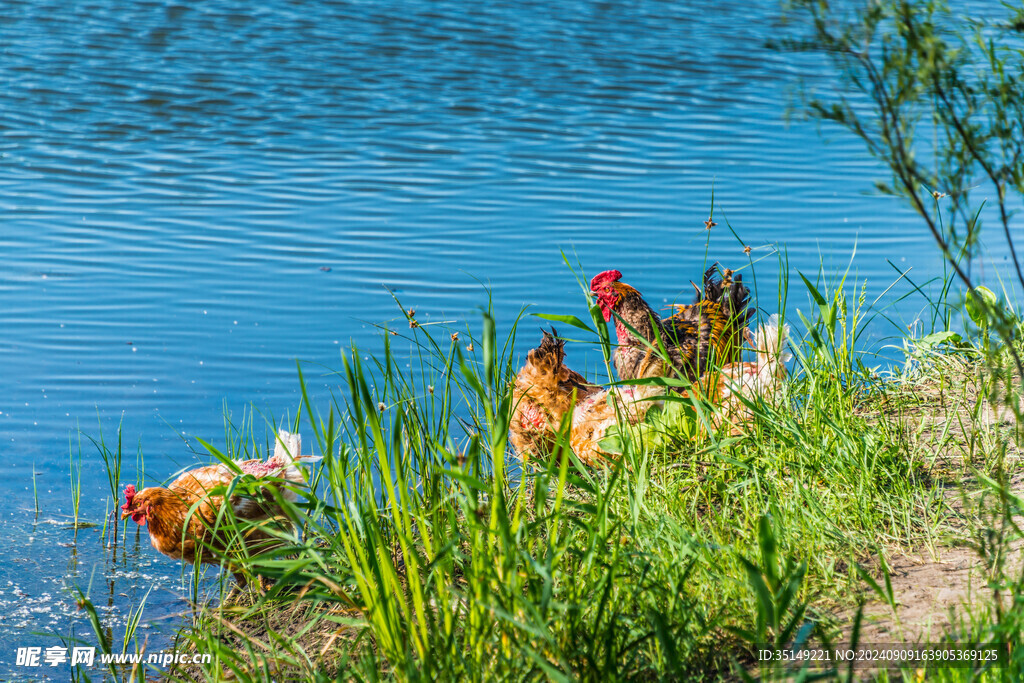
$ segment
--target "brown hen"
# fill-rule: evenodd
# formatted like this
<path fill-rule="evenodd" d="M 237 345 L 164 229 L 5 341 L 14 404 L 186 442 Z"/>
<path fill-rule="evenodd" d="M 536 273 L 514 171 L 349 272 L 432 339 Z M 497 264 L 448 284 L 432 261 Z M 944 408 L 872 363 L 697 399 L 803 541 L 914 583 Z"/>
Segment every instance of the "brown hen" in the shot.
<path fill-rule="evenodd" d="M 156 550 L 170 557 L 190 562 L 220 563 L 223 552 L 229 549 L 239 549 L 239 543 L 244 544 L 246 552 L 253 554 L 264 551 L 277 543 L 271 529 L 279 532 L 291 526 L 280 522 L 282 511 L 269 495 L 258 500 L 249 496 L 235 495 L 226 500 L 216 489 L 229 485 L 240 473 L 257 478 L 274 477 L 299 485 L 305 482 L 302 464 L 319 460 L 320 456 L 300 456 L 301 444 L 299 435 L 280 430 L 273 457 L 266 461 L 258 460 L 234 461 L 235 468 L 222 463 L 197 468 L 184 473 L 166 487 L 148 487 L 137 492 L 131 484 L 124 489 L 126 503 L 121 507 L 123 519 L 130 517 L 141 526 L 148 525 L 151 543 Z M 229 504 L 234 517 L 258 523 L 248 528 L 236 528 L 229 522 L 224 505 Z M 281 495 L 288 500 L 295 501 L 297 492 L 282 486 Z M 245 584 L 244 576 L 236 569 L 235 577 L 241 585 Z"/>
<path fill-rule="evenodd" d="M 517 375 L 513 388 L 513 409 L 509 432 L 513 447 L 521 459 L 550 457 L 556 447 L 557 436 L 564 420 L 568 420 L 570 446 L 580 460 L 587 464 L 597 464 L 607 457 L 599 447 L 599 442 L 621 416 L 631 423 L 640 421 L 654 402 L 647 400 L 664 390 L 659 387 L 621 387 L 610 389 L 591 384 L 581 375 L 565 365 L 564 341 L 553 331 L 544 333 L 540 345 L 529 352 L 526 362 Z"/>
<path fill-rule="evenodd" d="M 514 449 L 520 454 L 547 455 L 555 447 L 555 437 L 566 413 L 571 413 L 577 402 L 602 391 L 601 387 L 590 384 L 582 376 L 565 365 L 564 340 L 559 339 L 553 327 L 551 332 L 543 331 L 543 337 L 539 346 L 529 352 L 525 363 L 518 373 L 513 386 L 513 404 L 509 435 Z"/>

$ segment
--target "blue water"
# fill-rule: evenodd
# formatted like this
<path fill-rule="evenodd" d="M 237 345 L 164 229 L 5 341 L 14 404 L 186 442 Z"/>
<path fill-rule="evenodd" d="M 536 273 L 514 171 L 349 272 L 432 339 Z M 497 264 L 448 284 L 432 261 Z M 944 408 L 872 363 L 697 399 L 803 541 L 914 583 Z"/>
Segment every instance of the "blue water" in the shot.
<path fill-rule="evenodd" d="M 121 423 L 129 480 L 141 451 L 149 481 L 158 482 L 201 457 L 190 452 L 195 434 L 223 446 L 225 408 L 238 421 L 250 406 L 273 416 L 294 415 L 300 402 L 295 359 L 335 369 L 350 342 L 370 351 L 382 346 L 376 324 L 405 324 L 385 285 L 425 321 L 471 321 L 490 288 L 503 327 L 527 304 L 539 311 L 585 315 L 582 298 L 562 251 L 592 274 L 614 266 L 656 304 L 685 296 L 707 257 L 736 267 L 749 262 L 726 222 L 753 248 L 762 309 L 776 311 L 780 248 L 795 272 L 844 269 L 857 247 L 852 269 L 874 298 L 897 277 L 890 261 L 922 283 L 940 271 L 929 234 L 896 200 L 870 194 L 882 171 L 851 135 L 788 115 L 801 87 L 831 89 L 829 66 L 819 56 L 776 53 L 764 44 L 784 29 L 776 2 L 677 3 L 652 1 L 471 3 L 418 0 L 322 2 L 208 0 L 203 3 L 7 0 L 0 21 L 0 309 L 0 437 L 6 465 L 0 496 L 0 672 L 13 662 L 13 646 L 57 644 L 55 638 L 30 633 L 88 634 L 67 587 L 89 584 L 115 629 L 150 584 L 157 585 L 146 608 L 155 634 L 172 631 L 186 591 L 179 565 L 147 547 L 104 548 L 97 530 L 69 531 L 69 441 L 82 441 L 82 516 L 99 523 L 112 503 L 91 437 L 110 439 Z M 871 328 L 877 344 L 921 313 L 923 301 L 913 298 L 887 311 L 895 320 Z M 314 396 L 324 397 L 338 382 L 326 372 L 306 371 Z M 794 283 L 790 308 L 810 308 Z M 583 369 L 597 360 L 578 350 L 572 357 Z M 713 197 L 718 227 L 704 231 Z M 33 471 L 42 511 L 33 511 Z M 532 331 L 520 339 L 519 352 L 535 341 Z"/>

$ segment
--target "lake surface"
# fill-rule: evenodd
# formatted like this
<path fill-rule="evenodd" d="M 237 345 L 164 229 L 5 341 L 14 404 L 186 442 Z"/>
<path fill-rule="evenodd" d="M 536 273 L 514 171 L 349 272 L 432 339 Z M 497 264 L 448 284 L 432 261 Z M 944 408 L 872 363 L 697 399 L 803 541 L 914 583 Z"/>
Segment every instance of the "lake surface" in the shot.
<path fill-rule="evenodd" d="M 895 200 L 871 194 L 873 180 L 885 175 L 849 135 L 786 115 L 802 86 L 830 89 L 828 66 L 819 56 L 782 54 L 764 46 L 784 28 L 776 2 L 681 3 L 648 1 L 472 3 L 417 0 L 321 2 L 207 0 L 203 3 L 7 0 L 0 22 L 0 312 L 0 442 L 7 466 L 0 488 L 0 675 L 13 664 L 15 646 L 60 644 L 55 634 L 94 641 L 68 589 L 87 586 L 115 629 L 152 584 L 146 614 L 155 644 L 172 631 L 188 591 L 179 564 L 159 555 L 131 531 L 128 547 L 105 548 L 97 528 L 70 532 L 69 454 L 81 452 L 82 518 L 99 523 L 114 504 L 93 438 L 111 442 L 121 424 L 127 481 L 134 480 L 139 452 L 150 484 L 203 459 L 189 450 L 195 434 L 223 447 L 225 411 L 237 422 L 253 407 L 267 416 L 294 415 L 300 402 L 295 359 L 308 361 L 307 378 L 315 398 L 335 389 L 341 351 L 353 342 L 370 352 L 382 347 L 377 323 L 405 326 L 387 286 L 424 321 L 450 320 L 475 328 L 489 287 L 503 327 L 522 309 L 585 316 L 584 301 L 561 252 L 593 274 L 616 267 L 655 304 L 686 296 L 707 258 L 736 267 L 749 262 L 727 223 L 754 249 L 760 308 L 777 311 L 778 248 L 787 253 L 792 273 L 843 270 L 856 248 L 853 269 L 873 299 L 897 277 L 890 261 L 922 283 L 941 271 L 930 236 Z M 889 310 L 898 325 L 911 324 L 925 303 L 918 297 Z M 570 358 L 581 369 L 596 367 L 597 358 L 578 349 Z M 879 322 L 871 331 L 878 348 L 897 327 Z M 530 321 L 516 348 L 522 353 L 540 335 Z M 808 310 L 805 293 L 793 283 L 789 308 Z M 717 227 L 705 231 L 713 194 Z M 66 666 L 32 674 L 66 678 Z"/>

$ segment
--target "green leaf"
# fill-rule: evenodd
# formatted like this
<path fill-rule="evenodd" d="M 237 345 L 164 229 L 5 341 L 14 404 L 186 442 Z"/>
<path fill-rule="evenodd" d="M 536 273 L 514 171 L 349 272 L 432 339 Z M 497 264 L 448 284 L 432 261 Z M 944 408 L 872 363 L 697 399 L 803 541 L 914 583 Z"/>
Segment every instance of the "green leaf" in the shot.
<path fill-rule="evenodd" d="M 962 338 L 958 333 L 948 330 L 946 331 L 938 332 L 927 335 L 917 340 L 916 345 L 923 347 L 930 348 L 946 344 L 952 344 L 956 345 L 962 342 Z"/>
<path fill-rule="evenodd" d="M 820 293 L 816 287 L 801 273 L 798 272 L 816 303 L 821 307 L 827 306 L 826 300 Z"/>
<path fill-rule="evenodd" d="M 978 286 L 967 292 L 965 306 L 968 314 L 972 321 L 979 327 L 983 328 L 988 326 L 988 317 L 987 312 L 994 309 L 997 304 L 998 298 L 991 290 L 983 286 Z"/>
<path fill-rule="evenodd" d="M 758 613 L 758 638 L 763 643 L 765 638 L 764 628 L 776 622 L 775 606 L 772 594 L 759 568 L 744 557 L 739 558 L 748 576 L 748 583 L 757 599 Z"/>
<path fill-rule="evenodd" d="M 545 320 L 562 323 L 596 334 L 595 330 L 589 326 L 577 317 L 572 315 L 561 315 L 534 313 L 534 316 Z"/>
<path fill-rule="evenodd" d="M 602 451 L 611 455 L 620 455 L 623 451 L 622 435 L 618 433 L 618 429 L 614 427 L 609 429 L 605 437 L 598 441 L 598 446 Z"/>
<path fill-rule="evenodd" d="M 888 604 L 890 603 L 889 597 L 886 591 L 882 588 L 874 577 L 865 569 L 861 565 L 857 564 L 855 568 L 857 573 L 864 582 L 868 584 L 871 589 L 883 600 Z"/>
<path fill-rule="evenodd" d="M 759 520 L 759 543 L 762 554 L 762 561 L 765 573 L 773 589 L 778 585 L 779 579 L 777 574 L 778 558 L 778 546 L 776 538 L 769 519 L 767 515 L 762 515 Z"/>

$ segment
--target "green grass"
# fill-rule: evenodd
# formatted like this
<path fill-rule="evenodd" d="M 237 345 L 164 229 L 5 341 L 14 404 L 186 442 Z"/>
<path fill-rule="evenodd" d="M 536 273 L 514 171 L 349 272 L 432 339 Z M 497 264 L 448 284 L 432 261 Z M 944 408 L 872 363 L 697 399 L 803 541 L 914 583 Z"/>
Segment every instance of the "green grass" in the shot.
<path fill-rule="evenodd" d="M 172 680 L 221 680 L 227 671 L 238 680 L 733 680 L 750 675 L 781 679 L 800 675 L 790 670 L 757 667 L 758 646 L 843 640 L 862 601 L 895 603 L 886 560 L 916 548 L 936 552 L 957 542 L 976 542 L 979 561 L 988 563 L 989 596 L 962 613 L 974 638 L 1017 642 L 1024 633 L 1022 610 L 1006 608 L 1005 600 L 1024 600 L 1024 580 L 1008 549 L 1022 536 L 1015 517 L 1024 513 L 1024 502 L 1008 483 L 1016 465 L 1011 437 L 981 420 L 998 385 L 974 347 L 945 347 L 942 353 L 907 341 L 908 367 L 885 379 L 865 363 L 861 344 L 865 320 L 873 314 L 861 290 L 849 292 L 844 276 L 831 284 L 803 278 L 809 304 L 801 315 L 805 335 L 793 341 L 797 369 L 779 391 L 755 406 L 751 435 L 739 438 L 711 432 L 698 439 L 624 439 L 622 460 L 608 469 L 588 469 L 569 452 L 525 470 L 508 453 L 509 385 L 521 359 L 512 356 L 517 327 L 499 341 L 491 308 L 482 311 L 479 336 L 418 324 L 402 331 L 414 348 L 410 374 L 385 333 L 383 353 L 368 358 L 353 348 L 336 377 L 343 388 L 328 405 L 313 405 L 303 385 L 303 415 L 288 424 L 323 461 L 296 505 L 277 498 L 300 533 L 280 529 L 275 549 L 253 556 L 240 544 L 226 553 L 248 573 L 274 580 L 264 595 L 244 591 L 197 609 L 193 623 L 183 628 L 178 645 L 214 655 L 212 664 L 171 671 Z M 214 458 L 265 454 L 273 444 L 259 444 L 252 423 L 228 429 L 226 454 L 208 444 Z M 974 680 L 970 669 L 929 672 L 929 680 Z M 984 503 L 957 510 L 958 488 L 982 494 Z M 976 680 L 1011 680 L 1022 667 L 1016 660 L 1011 668 L 986 673 Z M 267 495 L 241 477 L 232 485 L 240 495 Z M 247 525 L 227 512 L 219 524 L 242 531 Z"/>

